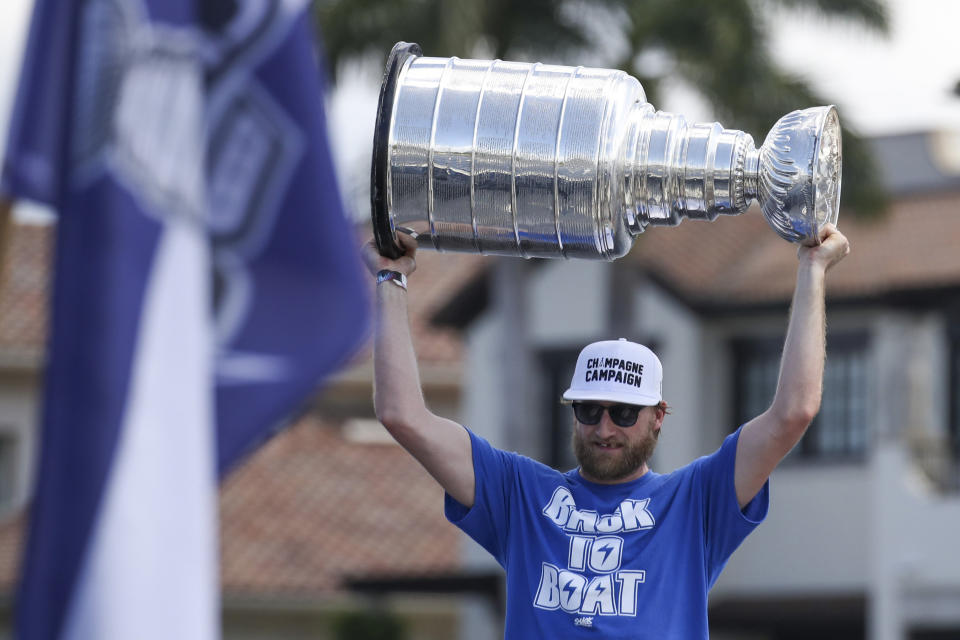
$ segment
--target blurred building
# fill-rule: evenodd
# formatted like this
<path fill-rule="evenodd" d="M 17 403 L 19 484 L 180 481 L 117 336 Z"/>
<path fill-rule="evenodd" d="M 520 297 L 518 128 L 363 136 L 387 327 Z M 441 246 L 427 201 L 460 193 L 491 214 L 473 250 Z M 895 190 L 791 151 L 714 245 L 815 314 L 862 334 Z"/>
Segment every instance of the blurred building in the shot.
<path fill-rule="evenodd" d="M 938 136 L 913 133 L 873 141 L 895 204 L 884 219 L 861 222 L 840 214 L 854 251 L 828 278 L 828 362 L 822 411 L 805 439 L 773 475 L 770 515 L 733 558 L 711 595 L 712 637 L 775 640 L 810 638 L 932 639 L 960 637 L 960 372 L 960 165 L 950 153 L 960 145 Z M 502 448 L 517 450 L 564 469 L 574 465 L 569 449 L 570 412 L 558 403 L 581 345 L 596 339 L 621 336 L 645 342 L 659 352 L 665 368 L 664 396 L 672 406 L 653 466 L 666 473 L 716 448 L 727 433 L 766 407 L 773 393 L 795 270 L 795 254 L 755 212 L 706 224 L 694 221 L 644 232 L 629 256 L 614 263 L 509 260 L 422 252 L 410 287 L 411 316 L 427 401 L 435 412 L 461 421 Z M 407 626 L 409 640 L 488 640 L 502 636 L 502 572 L 487 555 L 443 519 L 441 491 L 418 464 L 393 443 L 372 416 L 369 353 L 332 381 L 291 427 L 276 436 L 224 479 L 220 499 L 224 637 L 230 640 L 336 638 L 337 623 L 352 614 L 393 613 Z M 37 439 L 35 406 L 40 393 L 51 233 L 49 227 L 16 225 L 11 233 L 0 283 L 0 638 L 9 637 L 12 599 Z"/>

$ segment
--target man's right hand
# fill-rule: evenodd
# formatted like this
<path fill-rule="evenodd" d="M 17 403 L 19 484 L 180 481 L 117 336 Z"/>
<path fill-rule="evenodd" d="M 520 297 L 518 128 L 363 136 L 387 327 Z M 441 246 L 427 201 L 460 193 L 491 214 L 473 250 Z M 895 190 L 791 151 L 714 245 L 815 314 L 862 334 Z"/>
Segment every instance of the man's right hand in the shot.
<path fill-rule="evenodd" d="M 409 277 L 416 269 L 415 255 L 417 248 L 416 241 L 407 234 L 399 233 L 396 238 L 404 252 L 402 256 L 396 259 L 391 259 L 381 255 L 378 250 L 374 239 L 369 240 L 362 249 L 362 256 L 365 264 L 372 275 L 376 276 L 378 272 L 385 269 L 397 271 Z"/>

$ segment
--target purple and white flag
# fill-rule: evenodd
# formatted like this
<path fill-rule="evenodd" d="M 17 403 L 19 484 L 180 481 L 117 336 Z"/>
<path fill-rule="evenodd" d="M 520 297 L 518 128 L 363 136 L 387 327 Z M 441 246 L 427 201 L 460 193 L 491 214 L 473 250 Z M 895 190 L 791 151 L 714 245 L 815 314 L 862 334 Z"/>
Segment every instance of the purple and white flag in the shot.
<path fill-rule="evenodd" d="M 337 188 L 326 131 L 323 93 L 306 0 L 37 0 L 0 184 L 6 195 L 48 202 L 57 209 L 56 257 L 39 465 L 17 605 L 17 636 L 23 640 L 84 639 L 207 640 L 220 637 L 216 503 L 218 475 L 267 437 L 316 389 L 318 381 L 348 360 L 367 334 L 368 313 L 362 272 Z"/>

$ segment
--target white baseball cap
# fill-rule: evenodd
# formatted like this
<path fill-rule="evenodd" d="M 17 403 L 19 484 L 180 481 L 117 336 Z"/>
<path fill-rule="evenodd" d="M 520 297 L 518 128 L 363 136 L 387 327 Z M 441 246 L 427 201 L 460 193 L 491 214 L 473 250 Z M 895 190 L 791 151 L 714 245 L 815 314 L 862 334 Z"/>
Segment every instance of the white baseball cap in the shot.
<path fill-rule="evenodd" d="M 662 365 L 657 356 L 645 346 L 621 338 L 617 340 L 609 340 L 590 343 L 580 352 L 570 386 L 563 395 L 563 399 L 569 401 L 593 400 L 615 402 L 644 406 L 658 405 L 662 400 Z"/>

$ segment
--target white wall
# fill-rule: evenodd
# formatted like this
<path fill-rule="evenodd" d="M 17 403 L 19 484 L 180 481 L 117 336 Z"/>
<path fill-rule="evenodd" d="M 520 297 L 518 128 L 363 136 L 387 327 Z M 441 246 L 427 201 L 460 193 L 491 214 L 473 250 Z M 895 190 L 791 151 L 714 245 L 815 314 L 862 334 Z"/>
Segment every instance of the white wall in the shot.
<path fill-rule="evenodd" d="M 748 538 L 731 559 L 714 589 L 713 595 L 784 596 L 822 595 L 826 593 L 862 593 L 867 586 L 871 518 L 869 472 L 865 466 L 849 465 L 814 466 L 808 465 L 784 466 L 775 471 L 770 481 L 770 508 L 767 518 Z"/>
<path fill-rule="evenodd" d="M 666 473 L 687 464 L 696 458 L 716 449 L 722 440 L 710 430 L 705 430 L 705 409 L 718 406 L 703 400 L 703 390 L 713 386 L 713 382 L 704 378 L 706 357 L 701 321 L 687 308 L 651 282 L 641 282 L 634 297 L 634 317 L 637 321 L 639 335 L 650 336 L 664 369 L 663 395 L 671 409 L 671 414 L 665 418 L 664 425 L 652 465 L 657 472 Z"/>
<path fill-rule="evenodd" d="M 555 260 L 540 265 L 531 273 L 530 292 L 530 338 L 537 347 L 577 344 L 581 346 L 593 340 L 606 338 L 609 292 L 608 281 L 611 265 L 605 262 L 578 260 Z"/>

